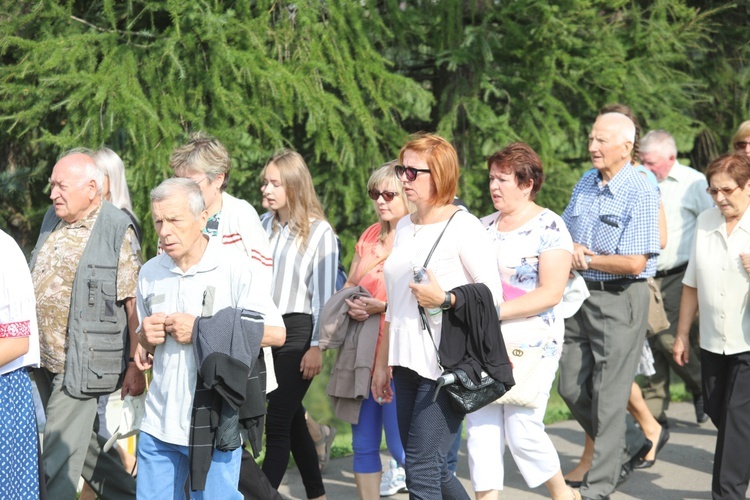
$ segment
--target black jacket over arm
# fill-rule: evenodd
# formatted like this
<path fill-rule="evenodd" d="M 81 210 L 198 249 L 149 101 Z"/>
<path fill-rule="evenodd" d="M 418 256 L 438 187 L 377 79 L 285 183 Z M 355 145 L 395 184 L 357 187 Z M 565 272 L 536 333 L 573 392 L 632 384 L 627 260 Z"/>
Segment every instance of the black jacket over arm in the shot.
<path fill-rule="evenodd" d="M 455 294 L 456 300 L 453 308 L 444 311 L 442 321 L 442 333 L 439 350 L 442 366 L 447 372 L 458 368 L 463 369 L 475 383 L 479 383 L 482 370 L 496 380 L 503 383 L 509 388 L 515 385 L 511 363 L 508 357 L 491 291 L 483 282 L 459 286 L 450 291 Z"/>

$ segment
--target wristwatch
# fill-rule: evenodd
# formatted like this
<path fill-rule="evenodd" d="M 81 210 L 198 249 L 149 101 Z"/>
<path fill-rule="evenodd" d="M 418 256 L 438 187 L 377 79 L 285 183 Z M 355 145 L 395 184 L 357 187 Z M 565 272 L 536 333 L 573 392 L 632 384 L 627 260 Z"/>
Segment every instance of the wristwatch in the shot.
<path fill-rule="evenodd" d="M 452 296 L 451 292 L 445 292 L 445 298 L 440 307 L 443 310 L 447 310 L 451 308 Z"/>

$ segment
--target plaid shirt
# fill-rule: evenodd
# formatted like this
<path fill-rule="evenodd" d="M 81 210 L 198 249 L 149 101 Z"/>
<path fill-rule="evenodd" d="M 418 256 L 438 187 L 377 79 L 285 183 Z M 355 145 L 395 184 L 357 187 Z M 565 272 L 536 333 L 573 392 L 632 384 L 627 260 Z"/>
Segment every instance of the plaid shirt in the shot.
<path fill-rule="evenodd" d="M 658 220 L 659 208 L 659 191 L 654 187 L 628 163 L 603 187 L 600 173 L 595 170 L 586 173 L 574 188 L 571 199 L 562 216 L 575 243 L 580 244 L 601 255 L 648 255 L 647 265 L 642 273 L 636 276 L 630 275 L 618 275 L 595 270 L 580 271 L 585 280 L 604 281 L 625 278 L 645 278 L 654 276 L 656 269 L 656 262 L 660 249 Z"/>

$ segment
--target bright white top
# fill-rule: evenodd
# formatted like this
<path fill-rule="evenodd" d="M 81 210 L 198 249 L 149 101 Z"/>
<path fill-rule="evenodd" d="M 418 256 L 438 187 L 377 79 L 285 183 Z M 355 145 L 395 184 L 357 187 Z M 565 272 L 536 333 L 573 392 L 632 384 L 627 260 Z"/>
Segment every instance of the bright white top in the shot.
<path fill-rule="evenodd" d="M 539 287 L 539 258 L 544 252 L 552 250 L 563 250 L 572 253 L 573 249 L 572 239 L 561 217 L 548 209 L 544 209 L 535 217 L 516 229 L 506 232 L 497 231 L 496 221 L 501 213 L 497 212 L 479 220 L 487 230 L 495 245 L 498 265 L 502 281 L 504 301 L 512 300 Z M 556 314 L 554 307 L 535 316 L 501 321 L 501 327 L 506 345 L 511 343 L 525 345 L 551 337 L 561 343 L 564 333 L 564 318 Z"/>
<path fill-rule="evenodd" d="M 397 224 L 393 250 L 384 265 L 384 272 L 389 306 L 386 313 L 386 321 L 390 322 L 389 365 L 407 367 L 423 377 L 435 380 L 442 374 L 436 355 L 435 345 L 440 346 L 442 319 L 442 314 L 431 315 L 427 312 L 435 344 L 421 327 L 417 302 L 408 285 L 413 281 L 413 267 L 423 265 L 432 247 L 445 226 L 446 222 L 422 225 L 414 225 L 408 215 Z M 448 291 L 458 286 L 473 283 L 485 283 L 491 290 L 497 304 L 502 302 L 502 287 L 491 240 L 477 218 L 467 212 L 461 211 L 456 214 L 444 234 L 430 260 L 427 267 L 433 271 L 442 289 Z"/>
<path fill-rule="evenodd" d="M 247 259 L 226 248 L 219 238 L 210 238 L 205 252 L 200 262 L 184 273 L 165 252 L 145 263 L 139 275 L 137 295 L 138 316 L 140 321 L 152 314 L 160 312 L 170 314 L 178 312 L 201 316 L 207 316 L 227 307 L 239 307 L 254 310 L 265 315 L 265 325 L 284 326 L 282 318 L 265 289 L 259 289 L 255 282 Z M 185 446 L 189 445 L 189 432 L 192 407 L 197 375 L 197 368 L 191 344 L 184 345 L 178 343 L 168 335 L 165 343 L 156 346 L 153 363 L 153 379 L 149 387 L 144 418 L 140 429 L 165 442 Z M 209 287 L 214 293 L 213 309 L 204 313 L 204 296 Z"/>
<path fill-rule="evenodd" d="M 698 217 L 696 234 L 689 263 L 682 283 L 697 289 L 699 310 L 700 332 L 700 347 L 714 353 L 730 355 L 750 351 L 750 311 L 748 307 L 750 284 L 750 278 L 741 263 L 739 254 L 750 252 L 750 209 L 746 211 L 729 236 L 727 237 L 725 219 L 718 208 L 714 207 L 704 212 Z"/>
<path fill-rule="evenodd" d="M 36 303 L 35 294 L 28 265 L 23 253 L 13 238 L 0 229 L 0 254 L 3 258 L 0 262 L 0 338 L 12 338 L 29 337 L 29 350 L 26 354 L 0 367 L 0 374 L 5 374 L 26 366 L 38 367 L 40 362 L 39 339 L 36 310 Z"/>
<path fill-rule="evenodd" d="M 668 237 L 666 246 L 659 255 L 657 261 L 657 270 L 662 271 L 669 270 L 687 263 L 691 253 L 691 247 L 695 233 L 696 221 L 699 214 L 714 205 L 710 195 L 706 192 L 707 182 L 704 175 L 692 168 L 681 165 L 676 160 L 667 177 L 658 185 L 661 193 L 661 198 L 665 211 Z"/>

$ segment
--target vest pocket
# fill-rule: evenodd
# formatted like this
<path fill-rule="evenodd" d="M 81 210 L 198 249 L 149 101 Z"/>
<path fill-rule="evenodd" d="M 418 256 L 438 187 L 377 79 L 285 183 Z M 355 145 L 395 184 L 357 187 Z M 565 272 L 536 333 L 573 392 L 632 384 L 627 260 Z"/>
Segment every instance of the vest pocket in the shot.
<path fill-rule="evenodd" d="M 117 321 L 116 286 L 116 284 L 111 282 L 103 282 L 101 288 L 102 300 L 100 312 L 100 321 L 105 321 L 113 323 Z"/>
<path fill-rule="evenodd" d="M 82 375 L 82 392 L 111 392 L 117 389 L 124 366 L 122 332 L 101 332 L 89 330 L 85 332 L 86 344 L 84 348 L 84 355 Z"/>

